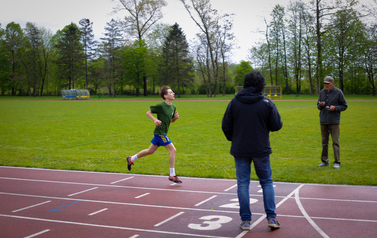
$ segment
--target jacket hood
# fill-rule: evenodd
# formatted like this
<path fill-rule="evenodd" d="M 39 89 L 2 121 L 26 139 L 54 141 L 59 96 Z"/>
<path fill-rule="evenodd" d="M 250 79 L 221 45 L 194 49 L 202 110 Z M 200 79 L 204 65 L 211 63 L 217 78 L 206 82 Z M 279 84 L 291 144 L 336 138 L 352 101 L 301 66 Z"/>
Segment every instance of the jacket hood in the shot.
<path fill-rule="evenodd" d="M 263 93 L 258 91 L 253 87 L 248 87 L 238 92 L 235 98 L 239 101 L 241 102 L 250 104 L 259 101 L 264 98 Z"/>

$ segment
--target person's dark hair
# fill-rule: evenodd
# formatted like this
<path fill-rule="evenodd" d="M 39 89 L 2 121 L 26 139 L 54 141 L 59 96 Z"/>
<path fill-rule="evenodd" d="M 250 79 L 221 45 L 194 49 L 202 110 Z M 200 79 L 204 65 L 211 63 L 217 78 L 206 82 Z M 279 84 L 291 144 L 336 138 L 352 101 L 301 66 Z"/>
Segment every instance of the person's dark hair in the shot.
<path fill-rule="evenodd" d="M 262 74 L 258 71 L 252 71 L 247 74 L 246 75 L 244 81 L 244 88 L 253 87 L 259 92 L 262 92 L 265 85 L 265 80 Z"/>
<path fill-rule="evenodd" d="M 165 85 L 166 86 L 162 86 L 160 89 L 159 95 L 165 100 L 165 97 L 164 97 L 167 93 L 168 90 L 171 89 L 169 86 Z"/>

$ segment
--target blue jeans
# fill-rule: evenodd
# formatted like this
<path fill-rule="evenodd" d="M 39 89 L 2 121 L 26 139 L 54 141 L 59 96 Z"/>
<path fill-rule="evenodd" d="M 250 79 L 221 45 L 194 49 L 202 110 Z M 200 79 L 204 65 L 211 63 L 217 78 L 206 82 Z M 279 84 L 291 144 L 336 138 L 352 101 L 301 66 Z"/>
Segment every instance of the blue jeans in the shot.
<path fill-rule="evenodd" d="M 237 180 L 237 190 L 240 207 L 240 215 L 242 221 L 251 221 L 250 199 L 249 192 L 251 166 L 252 160 L 254 163 L 254 167 L 263 191 L 263 195 L 264 207 L 267 218 L 276 218 L 275 208 L 276 210 L 275 201 L 275 197 L 273 185 L 273 181 L 271 176 L 272 172 L 270 164 L 270 157 L 269 155 L 265 157 L 235 157 L 236 172 Z"/>

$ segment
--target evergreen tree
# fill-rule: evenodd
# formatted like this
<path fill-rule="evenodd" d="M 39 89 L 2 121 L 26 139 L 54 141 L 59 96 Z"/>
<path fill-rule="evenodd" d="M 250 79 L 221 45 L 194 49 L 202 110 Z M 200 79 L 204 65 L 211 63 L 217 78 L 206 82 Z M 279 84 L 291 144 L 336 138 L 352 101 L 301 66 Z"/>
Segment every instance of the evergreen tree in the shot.
<path fill-rule="evenodd" d="M 84 18 L 79 21 L 79 23 L 81 26 L 80 31 L 81 29 L 83 48 L 84 46 L 85 66 L 85 87 L 87 90 L 88 86 L 88 60 L 92 59 L 95 54 L 95 48 L 96 42 L 94 39 L 93 28 L 92 30 L 93 23 L 88 19 Z"/>
<path fill-rule="evenodd" d="M 162 72 L 161 74 L 162 80 L 165 84 L 174 84 L 177 88 L 177 97 L 180 97 L 181 86 L 190 86 L 193 81 L 193 60 L 189 53 L 189 46 L 186 40 L 186 37 L 182 30 L 176 22 L 171 28 L 163 46 L 163 52 L 164 64 L 161 68 Z"/>
<path fill-rule="evenodd" d="M 75 82 L 80 76 L 82 72 L 82 66 L 84 58 L 83 46 L 80 41 L 81 38 L 80 31 L 76 24 L 72 23 L 66 26 L 62 31 L 58 31 L 57 34 L 59 39 L 56 46 L 57 50 L 57 65 L 59 70 L 59 74 L 62 79 L 68 79 L 68 83 L 66 85 L 70 89 L 75 89 Z"/>
<path fill-rule="evenodd" d="M 121 46 L 122 39 L 120 31 L 118 27 L 118 23 L 113 19 L 105 27 L 106 32 L 105 33 L 105 37 L 100 39 L 103 40 L 103 50 L 105 61 L 105 69 L 107 78 L 111 79 L 110 93 L 115 97 L 115 87 L 116 83 L 117 73 L 120 69 L 121 66 L 119 50 L 120 50 Z"/>

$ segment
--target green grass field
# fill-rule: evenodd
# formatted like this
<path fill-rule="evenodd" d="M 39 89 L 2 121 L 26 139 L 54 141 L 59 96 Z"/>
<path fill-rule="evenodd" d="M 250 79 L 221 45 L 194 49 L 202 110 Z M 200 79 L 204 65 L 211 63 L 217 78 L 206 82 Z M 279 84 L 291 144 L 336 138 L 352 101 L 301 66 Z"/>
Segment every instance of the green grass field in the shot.
<path fill-rule="evenodd" d="M 63 100 L 59 97 L 0 97 L 0 165 L 9 166 L 18 166 L 127 173 L 125 158 L 149 146 L 153 135 L 154 124 L 145 114 L 151 106 L 163 101 L 156 96 L 140 97 L 119 97 L 114 100 L 107 97 L 98 99 L 98 95 L 90 100 L 76 101 Z M 282 130 L 270 134 L 272 150 L 271 160 L 274 181 L 313 183 L 368 185 L 377 185 L 377 100 L 372 96 L 346 96 L 349 107 L 341 116 L 341 169 L 336 170 L 331 167 L 319 168 L 321 148 L 318 111 L 316 107 L 316 96 L 292 96 L 282 97 L 291 101 L 274 100 L 284 123 Z M 230 144 L 225 138 L 221 129 L 222 116 L 232 95 L 227 95 L 209 99 L 204 96 L 186 96 L 174 101 L 181 118 L 170 126 L 169 135 L 177 149 L 176 164 L 176 171 L 179 176 L 218 178 L 236 178 L 233 157 L 229 154 Z M 156 153 L 136 161 L 131 173 L 167 175 L 169 171 L 168 154 L 166 148 L 160 148 Z M 333 161 L 332 147 L 329 148 L 330 161 Z M 257 179 L 254 172 L 252 178 Z"/>

